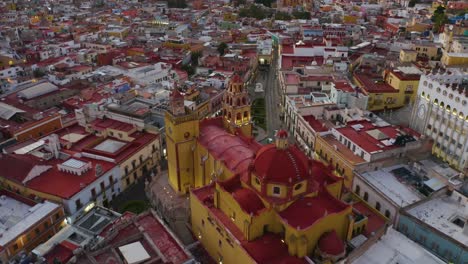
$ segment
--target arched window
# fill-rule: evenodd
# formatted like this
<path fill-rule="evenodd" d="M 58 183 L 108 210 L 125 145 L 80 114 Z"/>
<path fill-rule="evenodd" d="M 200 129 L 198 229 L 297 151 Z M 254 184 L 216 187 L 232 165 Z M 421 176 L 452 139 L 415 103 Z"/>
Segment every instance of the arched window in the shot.
<path fill-rule="evenodd" d="M 438 105 L 439 102 L 437 98 L 435 99 L 434 100 L 434 104 L 437 105 Z"/>
<path fill-rule="evenodd" d="M 242 117 L 241 113 L 237 113 L 236 118 L 236 120 L 240 121 L 242 118 Z"/>
<path fill-rule="evenodd" d="M 381 207 L 381 204 L 378 202 L 376 202 L 376 208 L 375 206 L 376 210 L 380 211 Z"/>
<path fill-rule="evenodd" d="M 363 199 L 367 202 L 368 200 L 368 193 L 366 192 L 365 191 Z"/>
<path fill-rule="evenodd" d="M 248 111 L 245 111 L 243 116 L 245 117 L 243 118 L 248 118 Z"/>
<path fill-rule="evenodd" d="M 247 104 L 246 99 L 244 96 L 242 99 L 242 104 L 245 105 Z"/>
<path fill-rule="evenodd" d="M 356 185 L 355 189 L 355 193 L 358 195 L 360 195 L 360 186 L 358 185 Z"/>
<path fill-rule="evenodd" d="M 231 119 L 232 115 L 231 116 L 231 112 L 228 112 L 228 119 Z"/>
<path fill-rule="evenodd" d="M 442 107 L 446 106 L 445 105 L 444 102 L 441 102 L 440 105 Z"/>
<path fill-rule="evenodd" d="M 390 218 L 391 216 L 391 214 L 389 210 L 385 210 L 385 217 Z"/>
<path fill-rule="evenodd" d="M 236 105 L 239 106 L 241 105 L 241 101 L 238 97 Z"/>

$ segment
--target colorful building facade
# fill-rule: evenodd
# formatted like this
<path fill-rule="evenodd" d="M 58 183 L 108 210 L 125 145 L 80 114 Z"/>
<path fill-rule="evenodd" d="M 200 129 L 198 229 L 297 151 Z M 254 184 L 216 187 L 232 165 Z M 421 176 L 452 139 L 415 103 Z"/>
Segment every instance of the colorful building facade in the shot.
<path fill-rule="evenodd" d="M 220 263 L 306 263 L 311 260 L 334 262 L 344 258 L 347 254 L 346 243 L 356 236 L 370 234 L 385 226 L 386 219 L 378 213 L 362 213 L 362 200 L 346 203 L 342 201 L 343 178 L 335 175 L 331 169 L 321 162 L 310 160 L 296 145 L 289 145 L 287 132 L 282 130 L 277 133 L 275 143 L 263 146 L 253 140 L 251 132 L 250 105 L 243 84 L 238 76 L 234 76 L 231 80 L 223 101 L 223 116 L 199 120 L 196 114 L 190 112 L 183 107 L 183 97 L 176 89 L 171 96 L 170 110 L 166 114 L 167 147 L 169 166 L 169 184 L 180 194 L 186 194 L 190 189 L 190 203 L 192 232 L 197 237 L 213 259 Z M 361 209 L 352 209 L 358 203 Z"/>

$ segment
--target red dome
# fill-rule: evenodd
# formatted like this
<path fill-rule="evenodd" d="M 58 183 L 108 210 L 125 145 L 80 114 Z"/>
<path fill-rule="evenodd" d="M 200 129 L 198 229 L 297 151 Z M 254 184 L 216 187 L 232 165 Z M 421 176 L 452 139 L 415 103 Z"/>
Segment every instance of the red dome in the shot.
<path fill-rule="evenodd" d="M 279 149 L 273 143 L 260 149 L 254 161 L 254 172 L 261 181 L 266 181 L 283 184 L 294 184 L 307 178 L 308 172 L 308 158 L 295 146 L 290 146 L 285 149 Z"/>
<path fill-rule="evenodd" d="M 276 137 L 284 139 L 288 138 L 288 132 L 286 130 L 282 129 L 278 131 L 276 135 Z"/>
<path fill-rule="evenodd" d="M 333 256 L 338 256 L 344 253 L 345 249 L 343 241 L 339 238 L 335 230 L 333 230 L 322 235 L 319 240 L 318 246 L 320 251 L 323 253 Z"/>

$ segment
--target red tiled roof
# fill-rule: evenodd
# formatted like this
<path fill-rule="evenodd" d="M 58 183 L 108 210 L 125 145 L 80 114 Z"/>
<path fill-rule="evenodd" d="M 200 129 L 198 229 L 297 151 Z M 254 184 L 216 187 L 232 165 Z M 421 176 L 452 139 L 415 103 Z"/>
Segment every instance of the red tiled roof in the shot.
<path fill-rule="evenodd" d="M 390 145 L 386 146 L 381 141 L 366 133 L 368 131 L 377 130 L 386 135 L 386 138 L 381 139 L 395 139 L 400 134 L 404 134 L 403 132 L 407 133 L 414 136 L 418 135 L 415 133 L 411 133 L 412 130 L 401 130 L 397 127 L 392 126 L 378 127 L 369 121 L 365 120 L 360 121 L 354 121 L 348 122 L 347 126 L 340 128 L 336 128 L 337 131 L 354 143 L 366 151 L 370 153 L 375 151 L 392 149 L 399 146 L 394 145 Z M 360 125 L 363 127 L 358 131 L 352 127 L 354 125 Z"/>
<path fill-rule="evenodd" d="M 313 61 L 315 61 L 317 66 L 321 66 L 323 64 L 324 58 L 321 56 L 310 57 L 306 56 L 288 56 L 282 55 L 281 62 L 281 68 L 284 69 L 290 69 L 294 67 L 307 66 L 311 65 Z"/>
<path fill-rule="evenodd" d="M 73 250 L 61 244 L 57 244 L 53 249 L 44 256 L 48 264 L 53 264 L 55 259 L 59 260 L 61 264 L 62 263 L 67 263 L 73 256 Z"/>
<path fill-rule="evenodd" d="M 100 131 L 101 131 L 108 128 L 125 132 L 128 132 L 135 128 L 135 126 L 131 124 L 122 122 L 117 120 L 106 118 L 108 119 L 98 119 L 94 120 L 91 124 L 95 130 Z"/>
<path fill-rule="evenodd" d="M 1 169 L 0 171 L 0 175 L 4 177 L 12 180 L 16 182 L 21 183 L 26 177 L 32 169 L 39 162 L 36 162 L 32 159 L 26 156 L 22 155 L 11 154 L 9 155 L 0 155 L 0 165 Z"/>
<path fill-rule="evenodd" d="M 259 150 L 254 161 L 254 171 L 258 178 L 263 182 L 281 183 L 282 184 L 291 185 L 303 180 L 308 174 L 308 158 L 294 145 L 290 146 L 286 149 L 279 149 L 273 144 L 265 146 Z"/>
<path fill-rule="evenodd" d="M 335 88 L 344 92 L 355 92 L 355 91 L 351 85 L 350 85 L 348 81 L 342 80 L 336 80 L 338 81 L 334 81 Z"/>
<path fill-rule="evenodd" d="M 200 125 L 200 134 L 203 135 L 198 140 L 202 146 L 203 146 L 217 159 L 224 162 L 227 168 L 234 172 L 242 172 L 247 170 L 248 166 L 253 159 L 256 152 L 262 146 L 253 140 L 230 134 L 222 127 L 222 117 L 218 118 L 203 120 Z"/>
<path fill-rule="evenodd" d="M 360 83 L 363 90 L 369 93 L 398 93 L 399 91 L 386 83 L 381 79 L 383 78 L 374 78 L 364 73 L 355 73 L 353 74 L 356 80 Z"/>
<path fill-rule="evenodd" d="M 307 116 L 303 116 L 304 120 L 315 130 L 313 131 L 319 132 L 323 132 L 328 131 L 328 128 L 325 126 L 323 125 L 325 124 L 315 118 L 315 116 L 311 115 Z"/>
<path fill-rule="evenodd" d="M 286 224 L 298 229 L 306 229 L 327 215 L 341 212 L 350 207 L 334 197 L 335 196 L 330 195 L 326 189 L 322 189 L 316 197 L 306 197 L 297 200 L 279 214 Z"/>
<path fill-rule="evenodd" d="M 383 227 L 386 223 L 385 219 L 381 216 L 374 212 L 363 202 L 360 202 L 353 204 L 353 208 L 368 218 L 368 222 L 364 231 L 363 234 L 367 237 L 371 236 L 372 232 L 374 232 L 378 230 Z"/>
<path fill-rule="evenodd" d="M 223 182 L 217 182 L 222 187 L 228 192 L 230 192 L 233 198 L 237 201 L 240 206 L 246 213 L 251 214 L 257 214 L 260 210 L 266 209 L 262 201 L 257 194 L 257 193 L 250 189 L 242 187 L 239 174 L 238 174 Z"/>
<path fill-rule="evenodd" d="M 241 243 L 245 249 L 254 260 L 258 263 L 281 264 L 297 264 L 308 263 L 305 259 L 292 256 L 289 255 L 288 248 L 286 244 L 281 241 L 282 239 L 279 235 L 267 233 L 261 237 L 255 240 L 248 242 Z"/>
<path fill-rule="evenodd" d="M 318 247 L 320 251 L 329 255 L 336 256 L 343 254 L 345 252 L 345 248 L 343 240 L 338 236 L 335 230 L 331 231 L 323 234 L 320 238 L 318 243 Z"/>

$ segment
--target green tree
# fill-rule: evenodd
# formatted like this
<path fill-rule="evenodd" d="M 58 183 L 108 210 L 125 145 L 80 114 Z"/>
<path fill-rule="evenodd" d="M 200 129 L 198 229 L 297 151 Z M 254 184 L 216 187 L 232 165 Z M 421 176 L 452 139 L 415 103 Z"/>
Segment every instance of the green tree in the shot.
<path fill-rule="evenodd" d="M 37 68 L 37 69 L 34 70 L 33 73 L 34 78 L 40 78 L 44 76 L 45 74 L 43 71 Z"/>
<path fill-rule="evenodd" d="M 192 66 L 188 64 L 184 65 L 180 68 L 185 71 L 186 71 L 189 76 L 192 76 L 195 72 L 195 68 Z"/>
<path fill-rule="evenodd" d="M 219 52 L 220 56 L 223 56 L 225 54 L 226 50 L 228 47 L 228 45 L 226 43 L 222 42 L 218 45 L 217 50 Z"/>
<path fill-rule="evenodd" d="M 258 3 L 263 5 L 267 7 L 271 7 L 271 4 L 275 1 L 273 0 L 255 0 L 255 3 Z"/>
<path fill-rule="evenodd" d="M 171 8 L 186 8 L 187 6 L 187 4 L 185 0 L 169 0 L 168 3 L 168 7 Z"/>
<path fill-rule="evenodd" d="M 311 19 L 311 16 L 310 12 L 304 11 L 293 11 L 292 14 L 293 17 L 297 19 Z"/>
<path fill-rule="evenodd" d="M 442 26 L 448 22 L 448 18 L 446 14 L 445 13 L 445 8 L 441 6 L 438 6 L 436 10 L 435 10 L 431 19 L 433 22 L 433 32 L 439 32 L 439 31 L 441 27 Z"/>
<path fill-rule="evenodd" d="M 408 6 L 409 7 L 414 7 L 417 2 L 417 0 L 410 0 Z"/>
<path fill-rule="evenodd" d="M 195 67 L 198 66 L 198 62 L 199 58 L 203 55 L 202 54 L 201 52 L 192 52 L 191 55 L 191 65 Z"/>
<path fill-rule="evenodd" d="M 275 13 L 275 17 L 274 15 L 275 20 L 281 20 L 288 21 L 292 19 L 292 17 L 289 13 L 283 12 L 279 12 Z"/>

